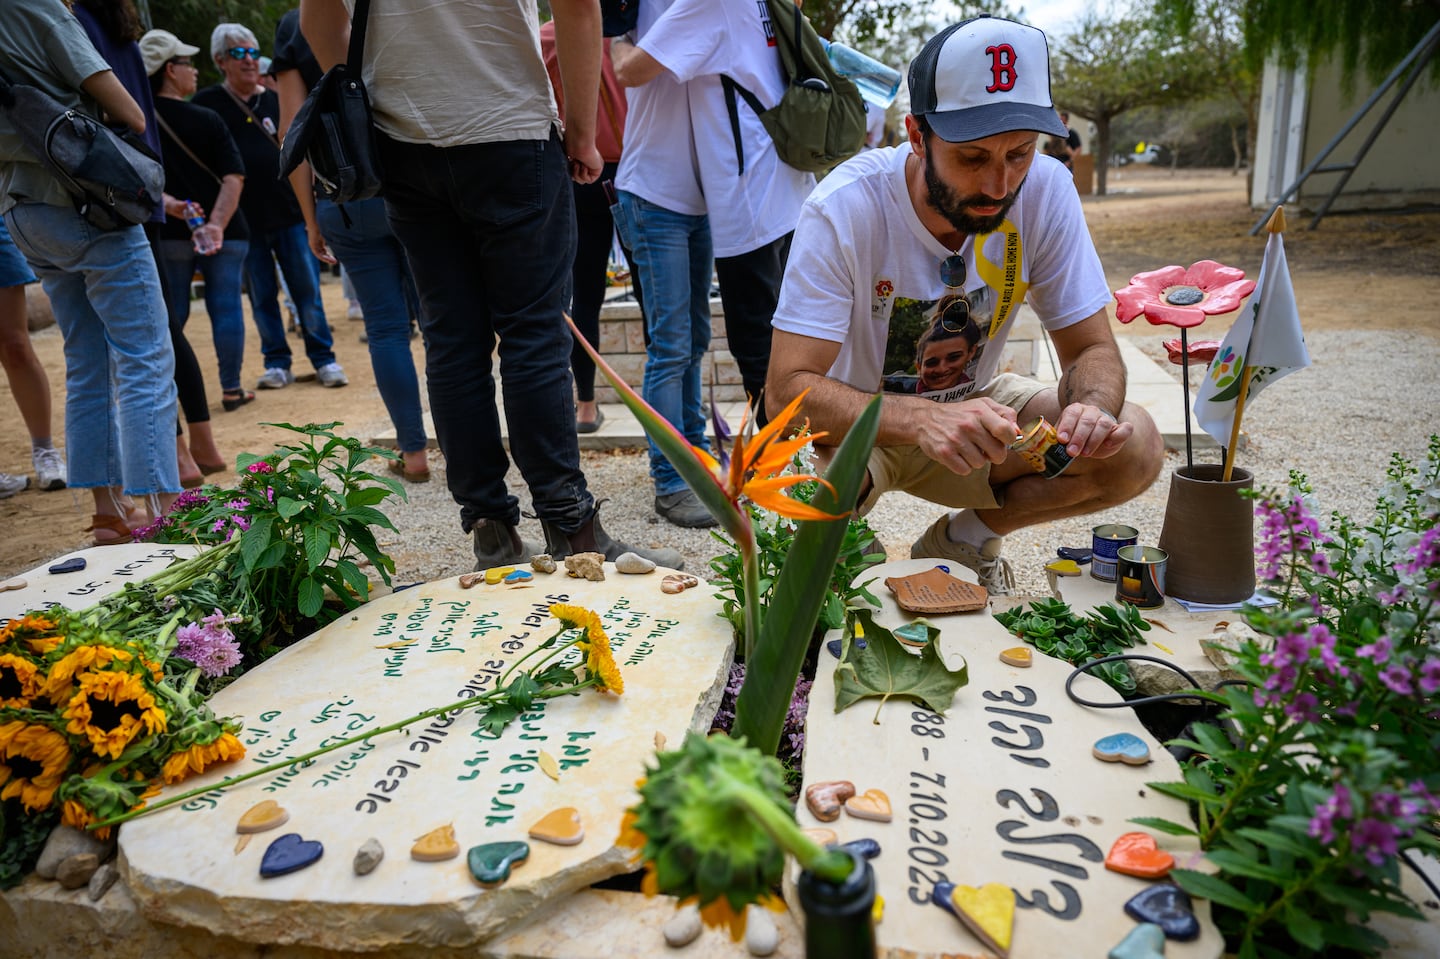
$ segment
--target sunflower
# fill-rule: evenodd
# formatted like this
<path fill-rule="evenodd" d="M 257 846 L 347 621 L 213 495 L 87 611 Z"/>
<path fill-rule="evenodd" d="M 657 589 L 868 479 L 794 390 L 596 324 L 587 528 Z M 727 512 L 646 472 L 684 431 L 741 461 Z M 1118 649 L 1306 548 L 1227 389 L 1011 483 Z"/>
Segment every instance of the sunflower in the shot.
<path fill-rule="evenodd" d="M 39 696 L 43 685 L 44 675 L 34 663 L 17 655 L 5 653 L 0 655 L 0 707 L 27 708 L 31 705 L 32 700 Z"/>
<path fill-rule="evenodd" d="M 90 831 L 96 839 L 103 841 L 109 838 L 113 827 L 108 826 L 93 830 L 88 829 L 98 818 L 86 807 L 81 803 L 73 799 L 62 802 L 62 808 L 61 823 L 82 832 Z"/>
<path fill-rule="evenodd" d="M 41 614 L 32 613 L 17 619 L 10 619 L 0 626 L 0 648 L 23 641 L 30 652 L 37 655 L 47 654 L 64 640 L 65 636 L 51 636 L 45 635 L 56 629 L 57 621 Z"/>
<path fill-rule="evenodd" d="M 76 735 L 86 735 L 97 755 L 118 759 L 128 744 L 139 736 L 163 732 L 167 726 L 167 718 L 139 676 L 119 672 L 85 673 L 78 677 L 78 689 L 61 714 L 68 722 L 67 731 Z"/>
<path fill-rule="evenodd" d="M 28 811 L 37 812 L 48 808 L 61 781 L 73 758 L 65 737 L 47 726 L 16 721 L 0 726 L 0 801 L 17 797 Z"/>
<path fill-rule="evenodd" d="M 235 736 L 228 732 L 223 732 L 213 741 L 206 744 L 195 744 L 168 757 L 162 766 L 161 775 L 165 784 L 172 784 L 183 780 L 193 774 L 201 773 L 211 765 L 241 759 L 245 754 L 245 748 Z"/>
<path fill-rule="evenodd" d="M 134 657 L 129 651 L 101 644 L 81 645 L 65 655 L 51 667 L 43 692 L 57 706 L 74 696 L 76 676 L 84 671 L 104 669 L 113 663 L 129 663 Z"/>

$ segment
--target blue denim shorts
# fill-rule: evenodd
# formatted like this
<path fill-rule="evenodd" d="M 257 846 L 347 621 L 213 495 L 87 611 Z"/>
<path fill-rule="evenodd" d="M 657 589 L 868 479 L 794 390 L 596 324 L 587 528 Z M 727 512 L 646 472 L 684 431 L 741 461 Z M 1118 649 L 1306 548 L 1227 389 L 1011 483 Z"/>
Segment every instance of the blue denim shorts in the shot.
<path fill-rule="evenodd" d="M 0 218 L 0 288 L 19 286 L 36 282 L 36 278 L 24 257 L 14 243 L 2 218 Z"/>

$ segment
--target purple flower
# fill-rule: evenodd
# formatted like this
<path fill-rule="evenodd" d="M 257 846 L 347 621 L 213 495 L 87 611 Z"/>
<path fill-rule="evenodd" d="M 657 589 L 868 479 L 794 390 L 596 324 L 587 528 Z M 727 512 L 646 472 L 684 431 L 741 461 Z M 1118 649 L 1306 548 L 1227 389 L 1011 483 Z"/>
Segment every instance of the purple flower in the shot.
<path fill-rule="evenodd" d="M 267 486 L 266 491 L 267 501 L 273 505 L 275 501 L 275 492 L 273 487 Z"/>
<path fill-rule="evenodd" d="M 195 623 L 186 624 L 177 631 L 176 654 L 195 664 L 206 676 L 215 677 L 223 675 L 241 662 L 242 658 L 238 643 L 233 634 L 223 623 L 240 619 L 223 618 L 217 623 L 213 622 L 220 611 L 216 609 L 215 614 L 202 620 L 203 625 Z"/>
<path fill-rule="evenodd" d="M 238 614 L 227 614 L 215 607 L 212 614 L 202 619 L 201 624 L 205 629 L 217 631 L 223 630 L 227 631 L 227 624 L 243 622 L 243 617 Z"/>
<path fill-rule="evenodd" d="M 1398 851 L 1397 839 L 1400 835 L 1400 830 L 1394 823 L 1372 818 L 1365 818 L 1356 823 L 1350 833 L 1353 847 L 1357 852 L 1361 852 L 1374 867 L 1383 865 L 1387 857 L 1394 857 Z"/>
<path fill-rule="evenodd" d="M 245 469 L 252 474 L 267 474 L 275 472 L 273 466 L 268 462 L 261 460 L 251 464 Z"/>
<path fill-rule="evenodd" d="M 229 501 L 224 505 L 231 510 L 240 511 L 245 509 L 250 505 L 249 501 L 242 498 L 237 498 Z"/>
<path fill-rule="evenodd" d="M 1337 783 L 1331 797 L 1317 807 L 1308 829 L 1309 835 L 1327 844 L 1335 841 L 1334 829 L 1337 820 L 1344 821 L 1353 818 L 1354 810 L 1350 790 L 1342 783 Z"/>
<path fill-rule="evenodd" d="M 232 520 L 235 527 L 242 532 L 246 531 L 250 528 L 251 522 L 246 516 L 240 515 L 234 515 Z"/>
<path fill-rule="evenodd" d="M 1394 661 L 1380 672 L 1378 677 L 1382 683 L 1397 695 L 1408 696 L 1412 694 L 1413 690 L 1412 681 L 1407 660 Z"/>
<path fill-rule="evenodd" d="M 1403 575 L 1424 575 L 1440 565 L 1440 526 L 1433 526 L 1422 534 L 1418 543 L 1412 548 L 1410 561 L 1395 565 L 1396 570 Z"/>
<path fill-rule="evenodd" d="M 221 517 L 221 518 L 216 519 L 211 528 L 212 532 L 218 533 L 225 529 L 227 522 L 225 518 Z"/>
<path fill-rule="evenodd" d="M 1388 661 L 1393 650 L 1393 643 L 1387 635 L 1382 635 L 1372 643 L 1361 646 L 1356 651 L 1355 655 L 1359 658 L 1369 658 L 1378 665 Z"/>
<path fill-rule="evenodd" d="M 186 510 L 208 504 L 210 499 L 197 489 L 183 490 L 172 504 L 170 512 Z"/>
<path fill-rule="evenodd" d="M 1422 693 L 1428 696 L 1440 691 L 1440 657 L 1430 656 L 1425 659 L 1420 670 L 1419 687 Z"/>
<path fill-rule="evenodd" d="M 1305 692 L 1296 696 L 1293 701 L 1285 706 L 1285 713 L 1292 719 L 1298 722 L 1319 722 L 1320 718 L 1318 711 L 1318 698 L 1311 693 Z"/>
<path fill-rule="evenodd" d="M 1328 554 L 1322 551 L 1316 551 L 1310 558 L 1311 567 L 1318 574 L 1322 576 L 1332 576 L 1333 572 L 1329 560 Z"/>

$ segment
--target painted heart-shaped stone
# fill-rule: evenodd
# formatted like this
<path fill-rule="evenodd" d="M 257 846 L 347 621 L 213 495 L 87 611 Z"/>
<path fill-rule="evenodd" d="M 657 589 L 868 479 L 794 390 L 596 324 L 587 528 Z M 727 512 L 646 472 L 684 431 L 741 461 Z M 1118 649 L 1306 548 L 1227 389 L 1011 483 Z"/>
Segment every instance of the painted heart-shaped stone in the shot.
<path fill-rule="evenodd" d="M 486 580 L 484 572 L 472 572 L 463 574 L 459 578 L 459 584 L 462 589 L 470 589 Z"/>
<path fill-rule="evenodd" d="M 1199 937 L 1200 925 L 1194 914 L 1190 898 L 1180 887 L 1170 883 L 1149 886 L 1124 904 L 1124 911 L 1138 922 L 1158 924 L 1166 937 L 1180 941 L 1189 941 Z"/>
<path fill-rule="evenodd" d="M 1071 560 L 1081 565 L 1088 563 L 1092 560 L 1093 552 L 1091 548 L 1075 547 L 1059 547 L 1056 554 L 1062 559 L 1066 559 Z"/>
<path fill-rule="evenodd" d="M 529 857 L 530 845 L 522 841 L 501 841 L 474 846 L 467 853 L 467 863 L 472 875 L 479 884 L 486 887 L 498 886 L 509 878 L 512 868 L 523 864 Z"/>
<path fill-rule="evenodd" d="M 1105 736 L 1095 742 L 1092 748 L 1093 757 L 1106 762 L 1121 762 L 1132 765 L 1143 765 L 1150 762 L 1150 749 L 1146 742 L 1134 734 L 1126 732 Z"/>
<path fill-rule="evenodd" d="M 446 824 L 427 833 L 416 840 L 411 850 L 412 859 L 424 862 L 435 862 L 448 860 L 457 856 L 460 851 L 460 846 L 456 838 L 453 824 Z"/>
<path fill-rule="evenodd" d="M 815 783 L 806 788 L 805 797 L 807 806 L 815 817 L 824 822 L 832 822 L 839 818 L 843 803 L 856 794 L 855 785 L 847 780 Z"/>
<path fill-rule="evenodd" d="M 882 850 L 878 841 L 868 836 L 845 842 L 841 847 L 867 860 L 871 860 L 879 856 Z"/>
<path fill-rule="evenodd" d="M 516 570 L 514 567 L 505 566 L 507 567 L 496 567 L 487 569 L 484 574 L 486 584 L 491 585 L 495 585 L 499 583 L 507 576 Z"/>
<path fill-rule="evenodd" d="M 0 583 L 0 592 L 24 589 L 29 583 L 22 577 L 15 577 Z"/>
<path fill-rule="evenodd" d="M 985 945 L 1004 959 L 1008 957 L 1013 931 L 1015 904 L 1014 894 L 1010 887 L 1000 883 L 989 883 L 979 888 L 957 884 L 951 893 L 951 902 L 960 921 Z"/>
<path fill-rule="evenodd" d="M 959 915 L 952 901 L 952 895 L 956 887 L 954 883 L 946 881 L 936 882 L 932 890 L 931 902 L 953 916 L 958 919 Z"/>
<path fill-rule="evenodd" d="M 699 585 L 699 580 L 693 575 L 681 573 L 672 573 L 663 577 L 661 581 L 661 591 L 670 594 L 677 594 Z"/>
<path fill-rule="evenodd" d="M 322 842 L 303 839 L 299 834 L 291 833 L 280 836 L 271 843 L 263 855 L 260 867 L 260 877 L 265 878 L 273 878 L 300 870 L 319 860 L 323 854 Z"/>
<path fill-rule="evenodd" d="M 838 660 L 842 652 L 842 639 L 833 639 L 826 642 L 826 649 Z M 865 649 L 867 644 L 864 639 L 856 638 L 852 640 L 852 647 L 858 649 Z"/>
<path fill-rule="evenodd" d="M 930 630 L 924 622 L 916 621 L 901 626 L 895 629 L 892 634 L 900 642 L 911 647 L 924 647 L 930 640 Z"/>
<path fill-rule="evenodd" d="M 892 818 L 892 810 L 887 794 L 880 789 L 868 789 L 863 794 L 855 796 L 845 801 L 845 809 L 852 817 L 879 822 L 889 822 Z"/>
<path fill-rule="evenodd" d="M 585 834 L 580 814 L 575 807 L 562 807 L 547 814 L 529 828 L 528 834 L 531 838 L 558 845 L 570 846 L 579 844 L 583 841 Z"/>
<path fill-rule="evenodd" d="M 876 894 L 872 909 L 872 920 L 874 924 L 878 925 L 882 922 L 884 913 L 884 900 L 883 896 Z"/>
<path fill-rule="evenodd" d="M 1159 926 L 1152 923 L 1143 923 L 1133 928 L 1122 941 L 1107 954 L 1107 959 L 1164 959 L 1164 948 L 1165 936 L 1163 931 Z"/>
<path fill-rule="evenodd" d="M 1044 569 L 1060 576 L 1079 576 L 1081 572 L 1079 565 L 1074 559 L 1063 558 L 1065 559 L 1058 559 L 1047 564 Z"/>
<path fill-rule="evenodd" d="M 503 577 L 504 584 L 513 584 L 524 583 L 533 580 L 534 577 L 532 572 L 522 569 L 517 569 Z"/>
<path fill-rule="evenodd" d="M 999 655 L 1000 662 L 1019 668 L 1029 668 L 1033 661 L 1032 650 L 1028 647 L 1013 647 L 1003 650 Z"/>
<path fill-rule="evenodd" d="M 821 827 L 802 829 L 803 833 L 820 845 L 826 846 L 838 843 L 838 836 L 835 831 L 827 828 Z"/>
<path fill-rule="evenodd" d="M 1122 835 L 1116 840 L 1104 862 L 1107 869 L 1124 874 L 1147 879 L 1157 879 L 1165 877 L 1176 863 L 1171 854 L 1159 849 L 1153 836 L 1142 832 L 1131 832 Z"/>
<path fill-rule="evenodd" d="M 279 826 L 287 822 L 290 814 L 274 800 L 265 800 L 252 807 L 243 814 L 237 824 L 236 831 L 241 834 L 250 834 L 263 832 Z"/>

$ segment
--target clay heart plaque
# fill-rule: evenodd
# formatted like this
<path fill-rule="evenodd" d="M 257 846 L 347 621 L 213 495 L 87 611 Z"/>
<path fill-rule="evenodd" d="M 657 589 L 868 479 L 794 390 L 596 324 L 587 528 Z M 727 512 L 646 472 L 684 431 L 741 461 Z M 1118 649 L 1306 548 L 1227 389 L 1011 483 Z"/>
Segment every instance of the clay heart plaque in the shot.
<path fill-rule="evenodd" d="M 528 834 L 531 838 L 558 845 L 571 846 L 582 842 L 585 835 L 580 815 L 575 807 L 562 807 L 547 814 L 529 828 Z"/>
<path fill-rule="evenodd" d="M 1179 941 L 1189 941 L 1197 938 L 1200 932 L 1200 924 L 1194 913 L 1189 895 L 1176 885 L 1165 883 L 1146 888 L 1129 900 L 1124 907 L 1125 912 L 1139 922 L 1157 924 L 1167 937 Z"/>
<path fill-rule="evenodd" d="M 512 868 L 524 863 L 529 858 L 530 850 L 528 843 L 517 841 L 501 841 L 472 847 L 467 854 L 467 863 L 472 875 L 479 884 L 486 887 L 493 887 L 502 884 L 509 878 Z"/>
<path fill-rule="evenodd" d="M 880 822 L 889 822 L 892 818 L 891 804 L 886 793 L 878 789 L 870 789 L 845 801 L 845 809 L 853 817 Z"/>
<path fill-rule="evenodd" d="M 431 831 L 418 839 L 411 848 L 411 859 L 423 862 L 437 862 L 452 859 L 460 853 L 460 847 L 452 824 L 448 824 Z"/>
<path fill-rule="evenodd" d="M 988 593 L 983 586 L 961 580 L 937 568 L 933 568 L 910 576 L 886 578 L 885 584 L 895 596 L 897 604 L 905 611 L 919 614 L 968 612 L 984 609 L 988 602 Z"/>
<path fill-rule="evenodd" d="M 273 800 L 265 800 L 252 807 L 243 814 L 237 824 L 236 831 L 241 834 L 250 834 L 263 832 L 281 825 L 288 821 L 290 813 Z"/>
<path fill-rule="evenodd" d="M 978 888 L 958 884 L 951 893 L 951 902 L 958 918 L 981 942 L 1004 959 L 1008 956 L 1012 938 L 1015 906 L 1014 893 L 1008 886 L 998 883 L 990 883 Z"/>
<path fill-rule="evenodd" d="M 1122 835 L 1116 840 L 1105 860 L 1105 868 L 1124 874 L 1147 879 L 1159 879 L 1167 875 L 1175 863 L 1173 855 L 1159 849 L 1154 837 L 1142 832 L 1131 832 Z"/>
<path fill-rule="evenodd" d="M 299 834 L 289 833 L 275 839 L 265 851 L 260 866 L 260 874 L 262 878 L 271 878 L 281 876 L 304 868 L 319 860 L 323 854 L 323 845 L 317 841 L 304 840 Z"/>
<path fill-rule="evenodd" d="M 1150 762 L 1150 748 L 1139 736 L 1128 732 L 1112 734 L 1097 740 L 1092 747 L 1094 757 L 1106 762 L 1121 762 L 1131 765 L 1144 765 Z"/>
<path fill-rule="evenodd" d="M 1029 647 L 1013 647 L 1002 651 L 999 655 L 1000 662 L 1019 668 L 1029 668 L 1032 664 L 1032 653 Z"/>
<path fill-rule="evenodd" d="M 855 786 L 850 781 L 816 782 L 805 789 L 805 797 L 808 808 L 815 817 L 824 822 L 832 822 L 839 818 L 841 812 L 842 804 L 856 794 Z"/>

